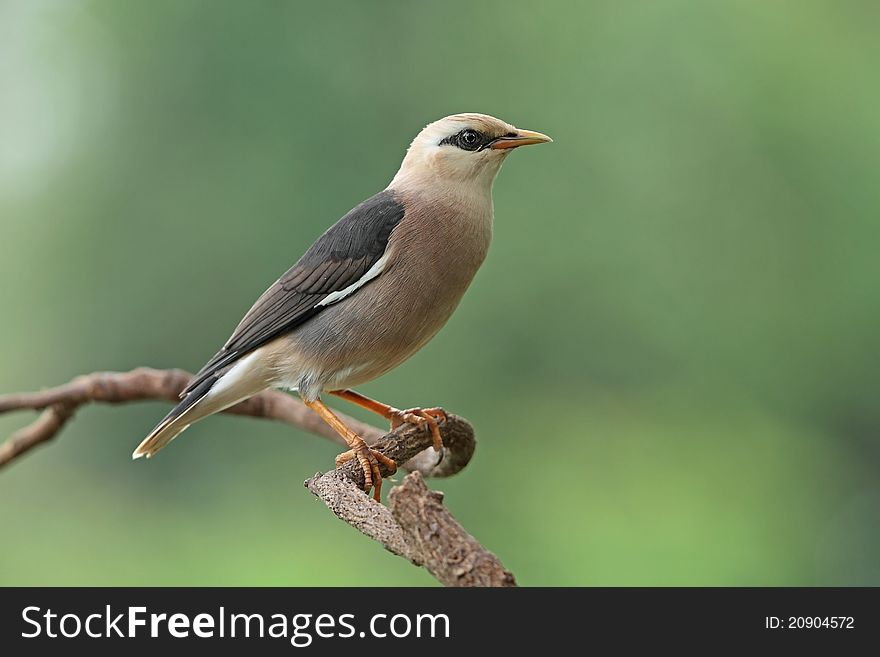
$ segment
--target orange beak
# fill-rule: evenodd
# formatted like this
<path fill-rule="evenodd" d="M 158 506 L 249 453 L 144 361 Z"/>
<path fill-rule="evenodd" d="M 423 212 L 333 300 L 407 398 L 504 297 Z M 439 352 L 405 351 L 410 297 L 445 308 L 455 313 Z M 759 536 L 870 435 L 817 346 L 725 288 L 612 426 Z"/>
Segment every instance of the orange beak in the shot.
<path fill-rule="evenodd" d="M 541 133 L 527 130 L 517 130 L 516 136 L 510 137 L 501 137 L 491 144 L 491 149 L 510 149 L 522 146 L 536 144 L 552 142 L 553 140 L 548 136 Z"/>

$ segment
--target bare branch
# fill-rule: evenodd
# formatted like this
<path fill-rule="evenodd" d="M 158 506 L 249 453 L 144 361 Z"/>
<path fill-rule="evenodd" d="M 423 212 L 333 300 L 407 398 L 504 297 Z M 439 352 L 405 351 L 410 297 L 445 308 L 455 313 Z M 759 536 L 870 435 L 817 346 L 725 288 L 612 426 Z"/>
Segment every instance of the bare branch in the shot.
<path fill-rule="evenodd" d="M 128 372 L 97 372 L 77 377 L 67 384 L 37 392 L 0 396 L 0 414 L 18 410 L 44 410 L 37 420 L 13 434 L 7 441 L 0 445 L 0 468 L 36 447 L 54 438 L 71 418 L 79 407 L 92 402 L 118 404 L 144 400 L 163 400 L 176 403 L 192 375 L 180 369 L 160 370 L 148 368 L 138 368 Z M 292 395 L 277 391 L 266 391 L 226 410 L 229 413 L 279 421 L 343 445 L 344 441 L 314 413 Z M 438 464 L 433 452 L 403 465 L 405 469 L 418 470 L 430 477 L 451 476 L 464 467 L 470 459 L 473 449 L 457 451 L 450 450 L 444 460 Z M 373 444 L 385 434 L 382 430 L 340 413 L 341 419 L 367 442 Z"/>
<path fill-rule="evenodd" d="M 363 494 L 364 476 L 362 469 L 356 460 L 352 460 L 325 474 L 319 473 L 304 482 L 305 487 L 321 499 L 341 519 L 380 543 L 392 552 L 420 564 L 419 560 L 406 549 L 400 529 L 385 506 Z M 410 462 L 417 455 L 423 460 L 422 466 L 429 473 L 444 471 L 446 459 L 467 462 L 475 450 L 474 430 L 467 421 L 454 415 L 448 415 L 447 420 L 440 425 L 445 447 L 440 454 L 433 452 L 431 433 L 406 424 L 374 443 L 373 447 L 397 462 Z M 390 476 L 390 472 L 380 462 L 379 467 L 383 476 Z"/>
<path fill-rule="evenodd" d="M 322 501 L 339 518 L 365 535 L 375 540 L 392 553 L 405 558 L 417 565 L 422 565 L 420 561 L 407 545 L 402 529 L 394 519 L 388 508 L 364 493 L 363 489 L 348 476 L 338 470 L 333 470 L 323 474 L 319 473 L 304 482 L 305 486 Z"/>
<path fill-rule="evenodd" d="M 36 420 L 29 425 L 17 431 L 8 439 L 0 445 L 0 467 L 4 466 L 19 456 L 50 439 L 58 433 L 73 415 L 76 409 L 76 405 L 57 403 L 46 407 Z"/>
<path fill-rule="evenodd" d="M 390 509 L 376 502 L 362 493 L 363 473 L 356 461 L 350 461 L 333 471 L 316 475 L 305 482 L 305 486 L 323 501 L 334 514 L 366 535 L 381 543 L 388 550 L 425 568 L 445 586 L 516 586 L 514 576 L 505 569 L 496 556 L 481 546 L 454 518 L 442 504 L 443 494 L 428 490 L 419 472 L 414 472 L 406 477 L 401 485 L 392 489 L 389 496 Z M 401 427 L 377 442 L 374 447 L 394 460 L 408 460 L 418 453 L 424 459 L 430 452 L 423 451 L 432 444 L 430 434 L 413 427 Z M 445 448 L 453 455 L 467 453 L 469 459 L 475 447 L 472 427 L 467 421 L 454 415 L 449 415 L 447 421 L 441 425 Z M 384 476 L 390 474 L 380 465 Z"/>
<path fill-rule="evenodd" d="M 386 549 L 419 565 L 423 562 L 408 548 L 401 529 L 386 507 L 363 493 L 364 472 L 356 460 L 352 460 L 325 474 L 319 473 L 304 482 L 305 487 L 322 500 L 334 514 L 366 535 L 381 543 Z M 402 426 L 373 444 L 374 448 L 398 462 L 407 462 L 417 455 L 424 459 L 424 466 L 429 472 L 442 470 L 447 459 L 469 460 L 475 449 L 473 429 L 467 421 L 454 415 L 449 415 L 441 427 L 444 443 L 443 451 L 439 454 L 433 451 L 431 433 L 408 425 Z M 383 476 L 391 474 L 383 465 L 378 463 Z"/>
<path fill-rule="evenodd" d="M 428 489 L 419 473 L 413 472 L 405 478 L 402 484 L 392 489 L 389 496 L 390 512 L 401 528 L 405 543 L 429 572 L 445 586 L 454 587 L 504 587 L 517 586 L 514 576 L 504 568 L 499 559 L 485 548 L 458 523 L 442 503 L 444 493 Z"/>
<path fill-rule="evenodd" d="M 455 469 L 456 465 L 450 466 L 444 465 L 447 460 L 451 460 L 458 464 L 467 463 L 475 450 L 475 442 L 473 428 L 465 419 L 449 414 L 446 421 L 440 424 L 444 447 L 440 453 L 433 452 L 431 438 L 429 430 L 421 430 L 411 425 L 403 425 L 374 443 L 371 446 L 398 463 L 408 463 L 417 455 L 426 463 L 418 470 L 424 474 L 426 470 L 430 476 L 444 475 L 447 469 Z M 364 482 L 364 476 L 362 468 L 356 459 L 352 459 L 336 469 L 362 488 Z M 380 462 L 379 466 L 383 476 L 392 474 Z M 321 477 L 320 473 L 304 483 L 311 490 L 311 482 Z M 455 472 L 461 469 L 462 465 Z"/>
<path fill-rule="evenodd" d="M 462 528 L 442 504 L 443 493 L 429 491 L 421 476 L 442 477 L 454 475 L 468 464 L 475 450 L 474 428 L 463 418 L 451 415 L 440 426 L 444 447 L 440 453 L 433 452 L 430 432 L 405 424 L 389 434 L 339 413 L 341 419 L 376 449 L 413 472 L 389 494 L 390 508 L 376 502 L 363 492 L 363 471 L 355 459 L 326 474 L 317 474 L 304 484 L 339 517 L 392 552 L 424 567 L 446 586 L 515 586 L 515 580 L 499 561 Z M 0 446 L 0 467 L 56 437 L 80 406 L 94 402 L 118 404 L 141 400 L 163 400 L 174 402 L 191 377 L 186 371 L 140 368 L 127 372 L 98 372 L 78 377 L 64 385 L 38 392 L 0 396 L 0 413 L 27 409 L 43 411 L 35 421 L 15 433 Z M 229 409 L 229 413 L 279 421 L 340 443 L 345 444 L 319 417 L 293 396 L 277 391 L 266 391 Z M 380 465 L 384 477 L 391 474 Z"/>
<path fill-rule="evenodd" d="M 353 481 L 354 469 L 347 468 L 345 473 L 342 468 L 323 474 L 318 474 L 305 482 L 306 487 L 322 500 L 337 517 L 383 545 L 389 551 L 425 568 L 443 585 L 453 587 L 507 587 L 516 586 L 515 578 L 501 563 L 495 555 L 487 550 L 472 536 L 464 530 L 442 503 L 443 493 L 428 489 L 420 473 L 415 471 L 405 477 L 402 484 L 393 488 L 389 496 L 390 507 L 386 507 L 364 494 L 360 486 Z"/>

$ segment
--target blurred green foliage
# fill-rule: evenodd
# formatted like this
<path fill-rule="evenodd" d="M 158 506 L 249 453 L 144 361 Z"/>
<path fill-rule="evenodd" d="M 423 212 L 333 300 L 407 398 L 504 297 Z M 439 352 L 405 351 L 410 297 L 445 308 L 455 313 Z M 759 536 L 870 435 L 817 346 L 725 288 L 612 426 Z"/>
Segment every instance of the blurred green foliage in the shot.
<path fill-rule="evenodd" d="M 480 442 L 474 461 L 459 477 L 435 483 L 458 518 L 527 585 L 880 585 L 880 406 L 877 402 L 880 125 L 878 4 L 867 2 L 317 2 L 79 2 L 3 0 L 0 14 L 0 391 L 37 389 L 91 370 L 148 366 L 197 368 L 216 350 L 251 303 L 331 222 L 390 180 L 409 141 L 426 122 L 457 111 L 481 111 L 554 136 L 555 144 L 515 153 L 495 186 L 496 232 L 491 254 L 453 320 L 432 343 L 400 369 L 362 390 L 397 405 L 439 404 L 474 421 Z M 304 478 L 331 465 L 336 447 L 279 425 L 223 416 L 200 422 L 155 461 L 131 463 L 129 453 L 166 409 L 164 404 L 85 408 L 57 442 L 0 473 L 1 584 L 429 584 L 434 580 L 338 522 L 301 487 Z M 0 417 L 4 436 L 28 418 Z"/>

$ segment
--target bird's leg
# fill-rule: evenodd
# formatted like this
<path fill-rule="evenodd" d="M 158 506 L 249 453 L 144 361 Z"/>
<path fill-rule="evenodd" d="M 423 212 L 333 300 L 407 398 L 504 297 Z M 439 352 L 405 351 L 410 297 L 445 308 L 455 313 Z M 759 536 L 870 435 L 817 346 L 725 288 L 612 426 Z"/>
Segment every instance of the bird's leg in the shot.
<path fill-rule="evenodd" d="M 438 452 L 443 448 L 442 438 L 439 428 L 439 423 L 447 420 L 447 414 L 441 407 L 427 408 L 414 408 L 403 410 L 398 409 L 365 396 L 350 389 L 330 391 L 330 394 L 338 396 L 381 416 L 390 421 L 392 431 L 405 423 L 412 424 L 423 430 L 429 429 L 432 437 L 434 450 Z"/>
<path fill-rule="evenodd" d="M 368 492 L 373 489 L 373 496 L 376 501 L 380 501 L 382 477 L 379 467 L 380 462 L 393 474 L 398 469 L 395 462 L 380 452 L 369 447 L 364 440 L 345 425 L 319 398 L 313 401 L 303 400 L 306 405 L 314 411 L 344 439 L 351 449 L 337 456 L 336 461 L 336 467 L 356 457 L 363 469 L 365 481 L 364 490 Z"/>

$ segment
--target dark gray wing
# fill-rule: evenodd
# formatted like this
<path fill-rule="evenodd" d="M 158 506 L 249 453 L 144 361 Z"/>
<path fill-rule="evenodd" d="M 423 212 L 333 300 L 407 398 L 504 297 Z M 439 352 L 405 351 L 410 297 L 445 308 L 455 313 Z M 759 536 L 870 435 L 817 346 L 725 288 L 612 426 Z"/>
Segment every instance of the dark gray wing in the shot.
<path fill-rule="evenodd" d="M 384 254 L 391 232 L 404 216 L 404 208 L 391 191 L 385 190 L 356 206 L 325 232 L 306 252 L 299 261 L 266 291 L 247 313 L 224 346 L 196 375 L 181 395 L 182 397 L 218 375 L 238 359 L 276 337 L 297 327 L 328 306 L 320 305 L 329 295 L 342 290 L 359 281 Z M 201 386 L 204 393 L 210 388 L 209 384 Z"/>

